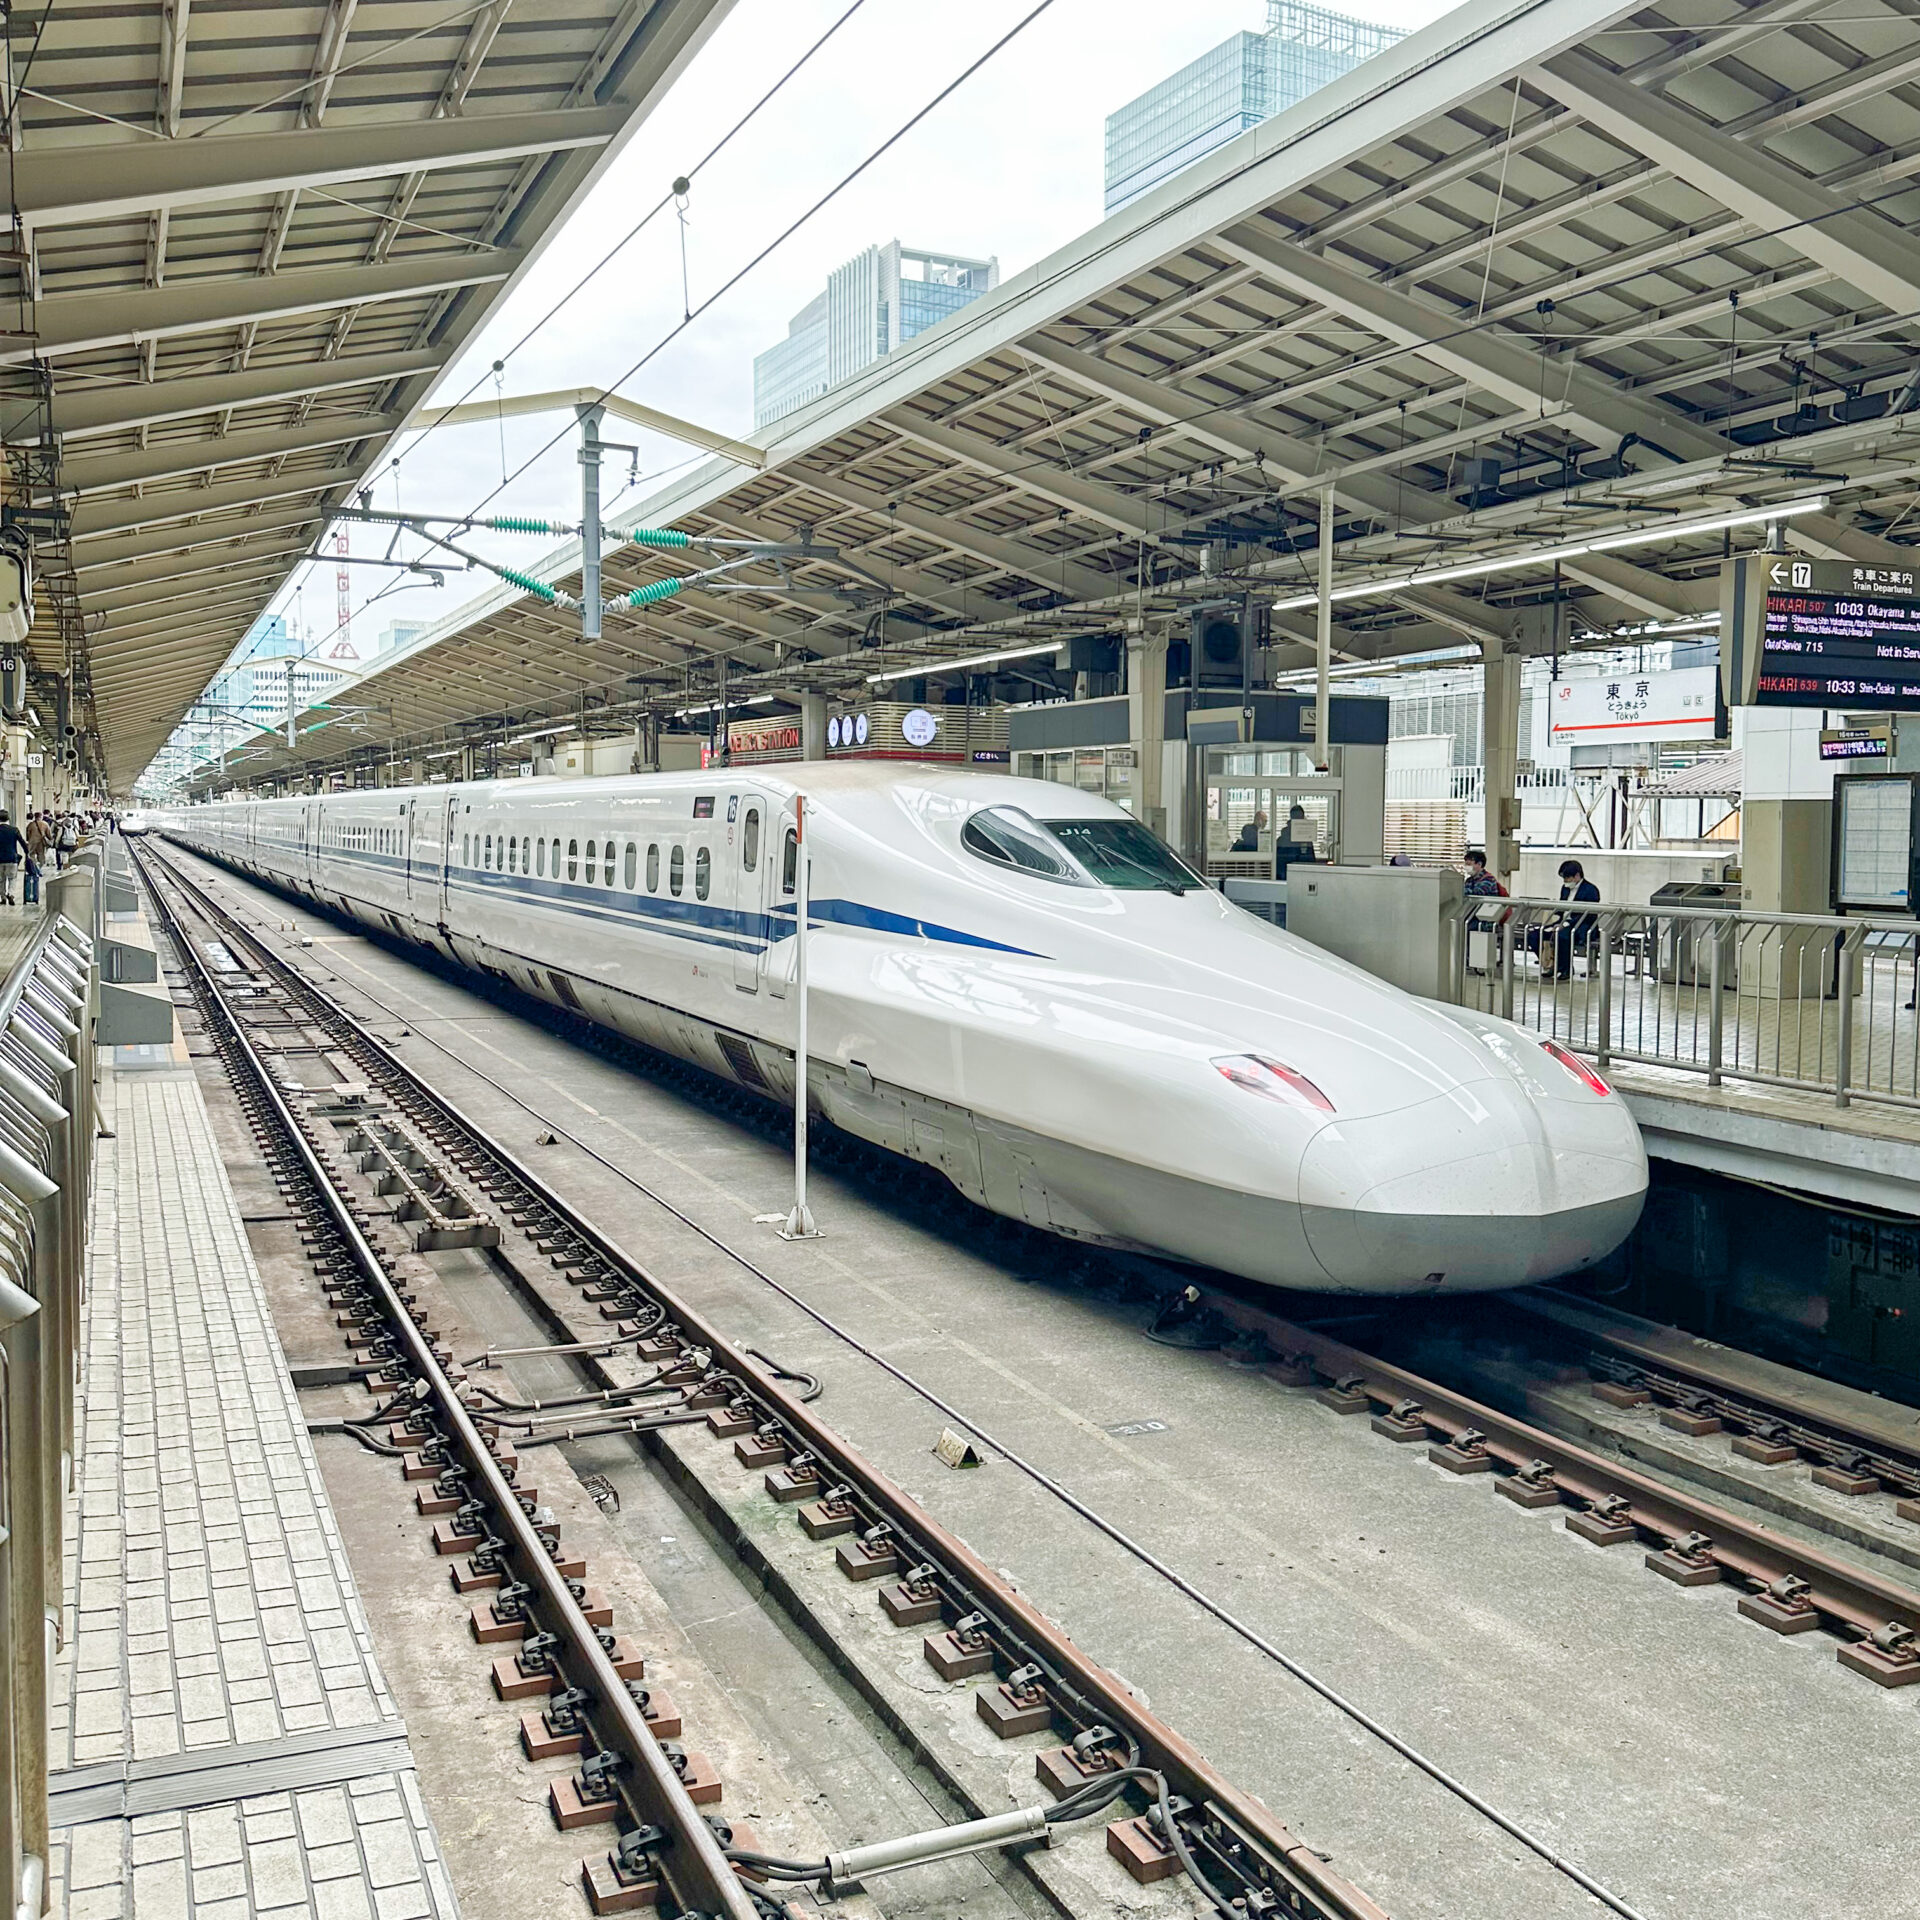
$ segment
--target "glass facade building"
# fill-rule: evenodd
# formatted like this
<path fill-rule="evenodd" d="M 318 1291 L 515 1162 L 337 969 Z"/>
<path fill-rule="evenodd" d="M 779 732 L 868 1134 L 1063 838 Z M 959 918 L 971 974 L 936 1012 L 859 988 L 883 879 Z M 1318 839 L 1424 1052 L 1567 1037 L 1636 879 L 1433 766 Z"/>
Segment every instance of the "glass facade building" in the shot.
<path fill-rule="evenodd" d="M 827 287 L 791 321 L 787 337 L 754 359 L 754 423 L 758 429 L 800 408 L 998 285 L 998 259 L 976 260 L 903 248 L 897 240 L 866 250 L 831 273 Z"/>
<path fill-rule="evenodd" d="M 1235 136 L 1292 105 L 1404 37 L 1400 32 L 1294 0 L 1269 0 L 1266 32 L 1237 34 L 1108 117 L 1105 134 L 1104 207 L 1110 215 Z"/>

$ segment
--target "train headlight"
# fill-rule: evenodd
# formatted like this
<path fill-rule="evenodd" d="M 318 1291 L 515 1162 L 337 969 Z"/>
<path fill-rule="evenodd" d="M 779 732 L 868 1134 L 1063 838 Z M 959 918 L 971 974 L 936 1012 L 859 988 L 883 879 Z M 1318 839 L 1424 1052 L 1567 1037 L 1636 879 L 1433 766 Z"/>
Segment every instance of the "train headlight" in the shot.
<path fill-rule="evenodd" d="M 1543 1050 L 1598 1096 L 1609 1096 L 1612 1090 L 1609 1083 L 1593 1068 L 1568 1049 L 1551 1039 L 1542 1039 L 1540 1043 Z"/>
<path fill-rule="evenodd" d="M 1316 1084 L 1295 1069 L 1266 1055 L 1249 1053 L 1234 1056 L 1216 1057 L 1212 1062 L 1218 1072 L 1233 1084 L 1251 1093 L 1306 1111 L 1333 1113 L 1333 1104 Z"/>

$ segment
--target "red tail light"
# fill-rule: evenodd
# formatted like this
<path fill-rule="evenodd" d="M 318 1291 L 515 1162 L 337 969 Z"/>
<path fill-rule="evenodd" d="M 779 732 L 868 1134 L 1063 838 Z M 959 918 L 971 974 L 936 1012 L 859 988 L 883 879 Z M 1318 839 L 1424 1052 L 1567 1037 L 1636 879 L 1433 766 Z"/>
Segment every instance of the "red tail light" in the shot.
<path fill-rule="evenodd" d="M 1233 1084 L 1259 1096 L 1307 1110 L 1329 1113 L 1335 1111 L 1333 1104 L 1316 1084 L 1296 1070 L 1268 1056 L 1248 1054 L 1215 1058 L 1212 1063 L 1220 1074 Z"/>
<path fill-rule="evenodd" d="M 1610 1085 L 1591 1066 L 1568 1049 L 1550 1038 L 1540 1042 L 1547 1053 L 1597 1095 L 1605 1097 L 1611 1094 Z"/>

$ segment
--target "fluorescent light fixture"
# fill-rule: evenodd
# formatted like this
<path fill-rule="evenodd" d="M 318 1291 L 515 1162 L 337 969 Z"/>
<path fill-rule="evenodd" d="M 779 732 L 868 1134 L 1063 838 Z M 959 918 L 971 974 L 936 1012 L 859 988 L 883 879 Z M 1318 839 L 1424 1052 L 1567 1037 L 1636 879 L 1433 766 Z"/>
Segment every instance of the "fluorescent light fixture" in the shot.
<path fill-rule="evenodd" d="M 1691 520 L 1676 520 L 1494 558 L 1402 574 L 1335 589 L 1330 598 L 1337 603 L 1389 594 L 1406 589 L 1486 576 L 1586 555 L 1611 552 L 1682 536 L 1764 524 L 1825 510 L 1829 503 L 1823 495 L 1777 505 Z M 1319 596 L 1310 593 L 1273 601 L 1273 611 L 1288 611 L 1317 606 Z"/>
<path fill-rule="evenodd" d="M 423 761 L 431 763 L 458 757 L 462 749 L 455 749 L 422 756 Z"/>
<path fill-rule="evenodd" d="M 574 732 L 578 730 L 578 722 L 569 722 L 524 733 L 504 740 L 501 744 L 509 746 L 543 738 Z"/>
<path fill-rule="evenodd" d="M 867 685 L 879 685 L 905 678 L 913 678 L 934 673 L 955 671 L 1058 652 L 1067 642 L 1063 639 L 1027 647 L 1004 650 L 957 658 L 934 660 L 866 676 Z"/>
<path fill-rule="evenodd" d="M 673 718 L 683 719 L 714 712 L 720 709 L 722 703 L 716 700 L 700 705 L 675 710 Z M 725 703 L 728 711 L 744 707 L 771 703 L 781 696 L 773 694 L 766 694 L 738 700 L 730 700 Z"/>

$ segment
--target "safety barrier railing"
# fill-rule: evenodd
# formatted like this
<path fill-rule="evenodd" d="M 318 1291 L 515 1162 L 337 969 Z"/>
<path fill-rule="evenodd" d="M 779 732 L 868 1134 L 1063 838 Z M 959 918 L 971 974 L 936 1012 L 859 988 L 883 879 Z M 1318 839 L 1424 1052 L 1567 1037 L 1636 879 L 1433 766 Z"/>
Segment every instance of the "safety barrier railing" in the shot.
<path fill-rule="evenodd" d="M 95 1125 L 93 1027 L 97 982 L 94 938 L 95 875 L 78 871 L 48 878 L 45 915 L 0 989 L 0 1503 L 0 1654 L 7 1682 L 0 1695 L 0 1857 L 7 1865 L 15 1920 L 36 1920 L 48 1903 L 48 1718 L 53 1669 L 63 1631 L 62 1527 L 73 1480 L 84 1249 Z"/>
<path fill-rule="evenodd" d="M 1920 922 L 1887 918 L 1754 913 L 1728 907 L 1631 907 L 1469 896 L 1454 913 L 1450 942 L 1451 995 L 1458 1003 L 1520 1022 L 1594 1058 L 1601 1069 L 1618 1060 L 1700 1073 L 1710 1086 L 1743 1080 L 1825 1094 L 1844 1107 L 1856 1100 L 1920 1107 L 1920 1018 L 1915 1011 L 1916 970 L 1920 968 Z"/>

